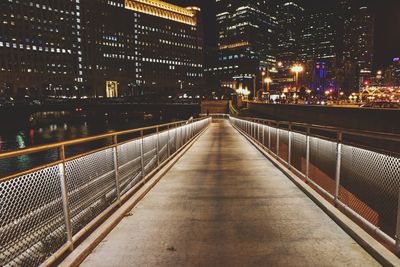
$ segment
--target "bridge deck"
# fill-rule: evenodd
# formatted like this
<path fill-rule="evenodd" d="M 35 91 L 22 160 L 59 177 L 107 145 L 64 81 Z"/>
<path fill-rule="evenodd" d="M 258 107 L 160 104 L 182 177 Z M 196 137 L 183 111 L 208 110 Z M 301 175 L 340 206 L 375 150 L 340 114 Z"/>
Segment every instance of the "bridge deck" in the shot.
<path fill-rule="evenodd" d="M 193 146 L 139 204 L 106 238 L 84 262 L 82 266 L 345 266 L 374 266 L 379 264 L 338 226 L 283 174 L 273 165 L 227 122 L 213 124 Z"/>

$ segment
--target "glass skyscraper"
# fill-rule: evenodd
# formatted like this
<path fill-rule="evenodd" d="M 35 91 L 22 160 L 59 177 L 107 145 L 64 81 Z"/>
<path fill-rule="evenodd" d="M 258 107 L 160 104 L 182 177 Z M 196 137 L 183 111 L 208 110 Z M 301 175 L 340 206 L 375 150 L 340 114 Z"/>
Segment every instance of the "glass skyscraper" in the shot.
<path fill-rule="evenodd" d="M 212 71 L 219 78 L 222 83 L 226 82 L 234 87 L 240 84 L 247 88 L 252 89 L 259 81 L 261 71 L 265 70 L 269 67 L 274 66 L 276 61 L 275 53 L 277 20 L 276 15 L 276 5 L 270 0 L 264 0 L 260 1 L 254 0 L 219 0 L 217 3 L 217 24 L 218 56 L 217 63 Z"/>

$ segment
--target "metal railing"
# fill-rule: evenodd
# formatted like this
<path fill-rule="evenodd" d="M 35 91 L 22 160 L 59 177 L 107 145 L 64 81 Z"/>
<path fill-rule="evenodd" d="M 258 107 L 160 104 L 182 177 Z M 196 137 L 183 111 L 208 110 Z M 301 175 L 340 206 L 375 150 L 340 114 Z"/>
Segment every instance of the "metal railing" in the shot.
<path fill-rule="evenodd" d="M 211 118 L 200 119 L 173 123 L 107 134 L 0 154 L 0 160 L 14 158 L 54 149 L 58 151 L 58 159 L 50 163 L 1 178 L 0 179 L 0 266 L 36 266 L 50 260 L 65 251 L 73 249 L 75 243 L 79 241 L 89 230 L 99 216 L 113 210 L 121 204 L 121 199 L 131 195 L 139 185 L 145 183 L 146 177 L 156 171 L 210 124 Z M 113 141 L 109 145 L 78 155 L 68 156 L 66 150 L 70 147 L 104 139 Z"/>
<path fill-rule="evenodd" d="M 261 146 L 315 190 L 323 195 L 348 216 L 364 226 L 366 230 L 398 252 L 400 251 L 400 155 L 397 149 L 400 142 L 400 135 L 353 131 L 338 128 L 250 118 L 243 118 L 229 117 L 232 125 Z M 369 148 L 364 144 L 372 139 L 386 142 L 384 148 L 390 145 L 392 150 Z"/>

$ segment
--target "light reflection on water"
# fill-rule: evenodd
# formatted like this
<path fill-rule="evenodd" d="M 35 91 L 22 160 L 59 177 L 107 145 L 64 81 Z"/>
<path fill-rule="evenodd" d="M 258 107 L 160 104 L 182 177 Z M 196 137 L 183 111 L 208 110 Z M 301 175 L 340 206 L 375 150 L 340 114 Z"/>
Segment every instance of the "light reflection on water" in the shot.
<path fill-rule="evenodd" d="M 146 121 L 136 118 L 128 118 L 113 120 L 106 116 L 95 119 L 72 121 L 59 122 L 46 125 L 42 125 L 18 131 L 11 131 L 4 127 L 0 127 L 0 152 L 12 151 L 40 145 L 86 137 L 104 133 L 136 128 L 158 123 L 158 121 Z M 16 172 L 26 170 L 41 165 L 49 163 L 58 159 L 58 153 L 55 149 L 29 155 L 25 155 L 10 159 L 0 160 L 0 178 Z M 67 148 L 67 153 L 70 154 L 77 152 L 85 151 L 85 144 L 78 147 Z M 106 143 L 106 140 L 99 140 L 98 144 L 102 145 Z M 87 145 L 86 149 L 91 146 Z"/>

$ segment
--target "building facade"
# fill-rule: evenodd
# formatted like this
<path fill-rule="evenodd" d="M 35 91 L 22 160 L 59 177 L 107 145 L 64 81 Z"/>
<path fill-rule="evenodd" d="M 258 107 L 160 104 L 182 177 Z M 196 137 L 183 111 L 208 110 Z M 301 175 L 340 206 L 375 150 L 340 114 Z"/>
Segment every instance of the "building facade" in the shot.
<path fill-rule="evenodd" d="M 384 76 L 385 82 L 385 86 L 394 87 L 400 87 L 400 57 L 397 57 L 393 59 L 393 63 L 389 66 L 387 68 L 385 71 Z"/>
<path fill-rule="evenodd" d="M 356 61 L 358 65 L 361 85 L 365 79 L 369 79 L 370 76 L 371 78 L 372 72 L 373 52 L 374 48 L 374 31 L 375 19 L 369 9 L 365 6 L 361 6 L 358 10 L 355 20 L 355 31 L 354 33 L 356 41 L 353 43 L 355 44 L 354 53 L 352 56 Z"/>
<path fill-rule="evenodd" d="M 10 93 L 22 97 L 26 95 L 34 95 L 39 97 L 49 95 L 72 95 L 76 89 L 75 85 L 82 77 L 82 67 L 79 61 L 79 55 L 80 31 L 79 26 L 80 14 L 79 10 L 80 6 L 79 0 L 75 1 L 68 0 L 62 1 L 23 1 L 10 0 L 12 1 L 1 1 L 0 6 L 2 21 L 0 25 L 0 85 Z"/>
<path fill-rule="evenodd" d="M 0 26 L 0 84 L 14 94 L 23 94 L 58 97 L 116 97 L 140 95 L 171 94 L 183 91 L 191 93 L 201 90 L 203 86 L 203 43 L 201 23 L 199 16 L 200 9 L 194 7 L 184 8 L 156 0 L 62 0 L 45 4 L 38 0 L 28 2 L 11 0 L 0 3 L 4 21 Z"/>
<path fill-rule="evenodd" d="M 302 38 L 299 55 L 300 59 L 305 65 L 306 72 L 304 75 L 305 85 L 316 93 L 319 94 L 323 94 L 328 88 L 335 87 L 334 80 L 336 76 L 336 68 L 338 60 L 338 48 L 337 41 L 338 37 L 336 25 L 337 19 L 335 12 L 331 11 L 307 11 L 302 34 Z"/>
<path fill-rule="evenodd" d="M 193 7 L 183 8 L 162 2 L 152 0 L 150 1 L 127 1 L 126 9 L 133 11 L 131 18 L 130 30 L 134 35 L 134 54 L 137 58 L 136 67 L 136 78 L 131 87 L 138 89 L 139 93 L 152 94 L 190 93 L 199 94 L 203 86 L 203 41 L 201 24 L 200 19 L 200 9 Z"/>
<path fill-rule="evenodd" d="M 264 0 L 260 1 L 252 0 L 241 1 L 235 0 L 227 0 L 223 1 L 217 1 L 217 59 L 216 66 L 208 70 L 212 75 L 216 75 L 221 83 L 226 84 L 239 84 L 252 90 L 260 80 L 260 73 L 276 63 L 275 51 L 276 43 L 276 29 L 277 25 L 276 12 L 276 5 L 270 0 Z"/>
<path fill-rule="evenodd" d="M 351 73 L 353 78 L 347 78 L 343 87 L 349 91 L 357 91 L 362 87 L 364 80 L 368 80 L 372 76 L 372 72 L 374 43 L 374 32 L 375 18 L 371 11 L 367 6 L 359 6 L 348 0 L 341 0 L 340 2 L 339 11 L 340 21 L 343 21 L 339 30 L 339 38 L 338 43 L 340 46 L 342 58 L 341 59 L 344 66 L 351 66 Z"/>
<path fill-rule="evenodd" d="M 302 26 L 304 22 L 304 14 L 305 10 L 299 1 L 285 1 L 279 1 L 277 8 L 278 28 L 277 32 L 278 38 L 276 56 L 278 62 L 282 62 L 282 64 L 286 66 L 290 66 L 296 63 L 300 60 L 299 56 L 302 34 Z"/>
<path fill-rule="evenodd" d="M 302 42 L 302 28 L 304 24 L 304 18 L 305 10 L 300 1 L 288 0 L 280 0 L 277 4 L 277 17 L 278 21 L 277 40 L 276 54 L 277 64 L 275 68 L 272 68 L 273 72 L 267 75 L 274 77 L 274 85 L 273 87 L 276 94 L 294 84 L 294 75 L 291 69 L 292 66 L 301 62 L 300 55 L 300 49 Z"/>

